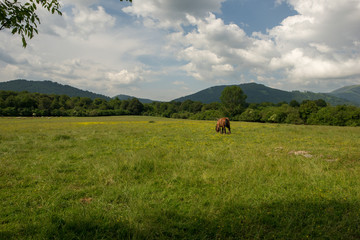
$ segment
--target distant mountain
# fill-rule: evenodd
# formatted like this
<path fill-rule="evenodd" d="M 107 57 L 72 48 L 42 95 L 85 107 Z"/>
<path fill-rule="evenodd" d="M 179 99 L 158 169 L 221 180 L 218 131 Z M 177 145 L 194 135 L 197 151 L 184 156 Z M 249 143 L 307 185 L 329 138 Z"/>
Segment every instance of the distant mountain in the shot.
<path fill-rule="evenodd" d="M 63 85 L 55 82 L 49 81 L 31 81 L 19 79 L 20 80 L 14 80 L 6 82 L 0 82 L 0 90 L 11 91 L 19 91 L 17 92 L 26 91 L 35 93 L 52 94 L 63 95 L 67 95 L 71 97 L 88 97 L 92 99 L 99 98 L 107 100 L 112 99 L 109 97 L 104 95 L 98 94 L 72 87 L 68 85 Z"/>
<path fill-rule="evenodd" d="M 246 102 L 251 103 L 272 102 L 276 103 L 284 101 L 291 101 L 292 97 L 290 92 L 280 90 L 267 87 L 261 84 L 251 83 L 246 83 L 238 85 L 244 92 L 247 96 Z M 182 102 L 188 99 L 195 101 L 199 101 L 205 103 L 220 102 L 220 97 L 222 92 L 227 85 L 223 85 L 221 86 L 217 86 L 211 87 L 193 94 L 176 99 L 173 101 L 178 101 Z"/>
<path fill-rule="evenodd" d="M 332 92 L 330 94 L 340 98 L 342 98 L 360 105 L 360 85 L 352 85 L 354 86 L 349 86 L 343 87 Z"/>
<path fill-rule="evenodd" d="M 286 102 L 290 102 L 291 100 L 295 100 L 301 102 L 304 100 L 313 100 L 322 99 L 331 104 L 331 105 L 350 104 L 356 104 L 348 100 L 334 96 L 330 94 L 324 93 L 303 92 L 297 91 L 292 91 L 292 92 L 280 90 L 268 87 L 264 85 L 255 83 L 247 83 L 238 85 L 244 92 L 247 96 L 246 102 L 251 103 L 256 103 L 269 102 L 273 103 Z M 198 101 L 205 103 L 220 102 L 220 97 L 222 92 L 227 85 L 211 87 L 193 94 L 179 98 L 173 100 L 182 102 L 189 99 L 189 100 Z"/>
<path fill-rule="evenodd" d="M 286 102 L 293 100 L 300 102 L 304 100 L 313 100 L 322 99 L 331 104 L 332 105 L 339 105 L 343 104 L 360 105 L 360 85 L 344 87 L 329 93 L 318 93 L 308 92 L 292 91 L 292 92 L 271 88 L 261 84 L 253 83 L 246 83 L 238 85 L 244 92 L 247 96 L 246 102 L 251 103 L 256 103 L 269 102 L 273 103 Z M 92 99 L 99 98 L 107 100 L 112 99 L 107 96 L 86 91 L 68 85 L 64 85 L 50 81 L 31 81 L 19 79 L 6 82 L 0 82 L 0 90 L 15 91 L 21 92 L 22 91 L 34 92 L 48 94 L 67 95 L 71 97 L 88 97 Z M 222 92 L 227 85 L 211 87 L 190 95 L 175 99 L 173 100 L 182 102 L 188 99 L 205 103 L 220 102 L 220 97 Z M 114 96 L 121 100 L 125 100 L 135 98 L 132 96 L 119 94 L 121 95 Z M 141 98 L 136 98 L 143 103 L 149 103 L 154 102 L 153 100 Z"/>
<path fill-rule="evenodd" d="M 137 98 L 140 102 L 144 104 L 147 103 L 151 103 L 156 101 L 148 99 L 140 98 L 139 98 L 132 96 L 120 94 L 121 95 L 118 95 L 112 98 L 116 98 L 116 97 L 120 100 L 128 100 L 133 98 Z"/>

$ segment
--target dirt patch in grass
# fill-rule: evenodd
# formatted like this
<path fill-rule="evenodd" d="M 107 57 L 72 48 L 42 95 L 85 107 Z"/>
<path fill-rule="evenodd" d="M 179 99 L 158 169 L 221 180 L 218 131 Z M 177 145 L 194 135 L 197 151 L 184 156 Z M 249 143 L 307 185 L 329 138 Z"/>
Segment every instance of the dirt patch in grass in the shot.
<path fill-rule="evenodd" d="M 302 151 L 302 150 L 300 151 L 290 151 L 289 153 L 290 155 L 294 155 L 299 156 L 299 155 L 307 158 L 312 158 L 313 156 L 313 155 L 306 151 Z"/>

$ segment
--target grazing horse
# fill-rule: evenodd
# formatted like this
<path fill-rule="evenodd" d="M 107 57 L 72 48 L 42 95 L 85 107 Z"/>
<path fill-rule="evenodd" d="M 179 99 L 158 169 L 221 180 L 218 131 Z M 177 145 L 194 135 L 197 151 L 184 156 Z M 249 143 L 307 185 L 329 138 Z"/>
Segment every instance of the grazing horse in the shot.
<path fill-rule="evenodd" d="M 231 132 L 230 127 L 230 123 L 229 118 L 225 117 L 222 118 L 221 118 L 217 121 L 216 128 L 216 132 L 219 132 L 221 128 L 221 134 L 225 133 L 226 135 L 226 129 L 227 127 L 229 131 L 229 135 Z"/>

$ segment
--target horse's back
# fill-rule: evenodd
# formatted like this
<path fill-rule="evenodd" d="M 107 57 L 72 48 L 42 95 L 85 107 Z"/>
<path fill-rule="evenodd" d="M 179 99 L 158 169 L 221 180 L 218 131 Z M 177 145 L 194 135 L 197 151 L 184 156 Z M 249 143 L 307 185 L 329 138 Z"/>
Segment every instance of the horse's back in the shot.
<path fill-rule="evenodd" d="M 228 117 L 222 117 L 224 118 L 220 118 L 217 123 L 218 126 L 222 127 L 226 127 L 230 128 L 230 121 Z"/>

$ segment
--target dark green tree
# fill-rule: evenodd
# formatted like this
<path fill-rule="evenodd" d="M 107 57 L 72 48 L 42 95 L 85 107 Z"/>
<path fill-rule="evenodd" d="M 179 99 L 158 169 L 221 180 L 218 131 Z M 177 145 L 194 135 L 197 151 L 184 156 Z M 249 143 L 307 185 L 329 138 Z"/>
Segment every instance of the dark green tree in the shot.
<path fill-rule="evenodd" d="M 213 110 L 220 110 L 221 108 L 221 104 L 217 102 L 215 102 L 208 104 L 204 104 L 202 108 L 202 111 Z"/>
<path fill-rule="evenodd" d="M 110 108 L 116 110 L 116 109 L 120 109 L 121 104 L 121 100 L 117 97 L 115 98 L 110 100 L 109 103 L 108 102 Z"/>
<path fill-rule="evenodd" d="M 300 103 L 298 101 L 294 100 L 292 100 L 289 105 L 292 107 L 299 107 L 300 105 Z"/>
<path fill-rule="evenodd" d="M 242 113 L 245 110 L 246 106 L 246 99 L 247 97 L 239 86 L 228 86 L 222 91 L 220 99 L 221 101 L 224 113 L 230 117 L 233 117 L 237 115 Z"/>
<path fill-rule="evenodd" d="M 318 107 L 315 102 L 316 101 L 306 100 L 305 101 L 304 100 L 300 106 L 299 111 L 299 112 L 301 119 L 303 119 L 305 123 L 309 117 L 312 113 L 313 114 L 317 113 L 318 109 Z"/>
<path fill-rule="evenodd" d="M 37 107 L 37 103 L 35 99 L 32 97 L 30 93 L 24 92 L 16 96 L 17 107 L 22 108 L 35 108 Z"/>
<path fill-rule="evenodd" d="M 315 100 L 315 104 L 319 107 L 322 108 L 327 106 L 327 105 L 326 101 L 322 99 L 317 99 L 319 100 Z"/>
<path fill-rule="evenodd" d="M 63 109 L 67 108 L 67 106 L 66 102 L 69 101 L 70 101 L 70 97 L 66 95 L 61 95 L 59 99 L 60 108 L 61 107 L 65 108 Z"/>
<path fill-rule="evenodd" d="M 91 98 L 87 97 L 80 97 L 80 99 L 77 105 L 78 106 L 84 109 L 89 109 L 91 106 L 92 102 L 93 102 Z"/>
<path fill-rule="evenodd" d="M 144 108 L 143 104 L 136 98 L 132 98 L 130 101 L 128 106 L 127 109 L 130 113 L 131 114 L 136 115 L 140 115 L 142 112 Z"/>
<path fill-rule="evenodd" d="M 193 101 L 189 99 L 181 103 L 181 104 L 179 108 L 180 111 L 187 112 L 191 112 L 191 107 L 194 102 L 195 101 Z"/>

